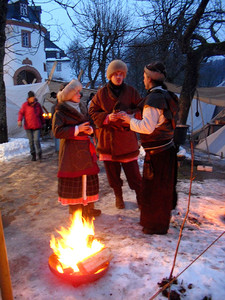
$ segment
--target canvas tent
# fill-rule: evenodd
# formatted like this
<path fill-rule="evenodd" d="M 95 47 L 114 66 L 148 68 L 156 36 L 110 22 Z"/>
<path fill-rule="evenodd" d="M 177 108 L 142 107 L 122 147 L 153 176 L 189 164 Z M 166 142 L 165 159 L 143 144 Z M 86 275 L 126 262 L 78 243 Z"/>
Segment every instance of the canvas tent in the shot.
<path fill-rule="evenodd" d="M 26 101 L 28 93 L 31 89 L 35 94 L 39 102 L 42 106 L 44 112 L 51 112 L 51 108 L 53 104 L 57 101 L 53 98 L 51 98 L 51 92 L 58 92 L 62 83 L 65 82 L 50 80 L 52 81 L 47 81 L 43 83 L 39 83 L 6 87 L 6 106 L 7 118 L 8 134 L 9 138 L 17 138 L 26 137 L 26 133 L 24 129 L 17 126 L 17 122 L 18 114 L 20 108 L 22 104 Z M 82 91 L 83 94 L 82 101 L 86 102 L 89 97 L 90 93 L 92 92 L 96 93 L 96 90 L 83 88 Z"/>
<path fill-rule="evenodd" d="M 194 132 L 198 130 L 211 121 L 215 113 L 216 107 L 218 106 L 211 104 L 207 104 L 209 103 L 202 102 L 196 99 L 193 99 L 191 105 L 186 123 L 189 127 L 191 132 Z M 195 114 L 198 113 L 200 114 Z"/>
<path fill-rule="evenodd" d="M 207 137 L 206 140 L 204 140 L 197 145 L 196 148 L 200 150 L 206 151 L 212 154 L 222 156 L 220 157 L 224 157 L 225 155 L 225 125 L 218 130 Z"/>
<path fill-rule="evenodd" d="M 217 86 L 219 87 L 201 88 L 197 88 L 196 92 L 192 101 L 187 120 L 186 124 L 190 126 L 190 131 L 193 132 L 199 129 L 212 120 L 218 107 L 225 108 L 225 86 Z M 166 83 L 169 90 L 170 90 L 177 94 L 181 93 L 181 87 L 170 83 Z M 200 112 L 199 113 L 199 117 L 195 115 L 196 111 Z M 200 102 L 197 102 L 197 98 L 198 100 Z"/>
<path fill-rule="evenodd" d="M 207 123 L 214 123 L 217 117 L 224 119 L 225 111 L 225 87 L 222 83 L 219 87 L 203 88 L 198 88 L 194 96 L 189 112 L 187 121 L 187 125 L 190 125 L 191 132 L 198 132 L 200 128 L 204 126 L 203 131 L 203 135 L 204 137 L 195 148 L 217 155 L 224 157 L 225 153 L 225 126 L 220 125 L 220 129 L 207 136 L 204 131 Z M 168 89 L 179 95 L 181 91 L 181 87 L 171 84 L 167 84 Z M 219 110 L 217 110 L 218 106 L 221 110 L 220 113 L 215 118 L 215 113 Z M 198 110 L 199 114 L 198 118 L 194 113 Z M 198 107 L 197 106 L 197 99 L 199 100 Z"/>
<path fill-rule="evenodd" d="M 206 103 L 218 106 L 225 107 L 225 86 L 217 86 L 219 87 L 214 87 L 204 88 L 206 87 L 201 88 L 197 88 L 197 90 L 194 96 L 195 100 L 198 97 L 200 101 Z M 174 84 L 168 83 L 166 83 L 167 86 L 169 90 L 173 91 L 174 93 L 179 94 L 181 93 L 181 86 L 178 86 Z"/>
<path fill-rule="evenodd" d="M 6 87 L 6 110 L 7 118 L 8 134 L 9 138 L 15 138 L 26 137 L 26 134 L 24 129 L 17 126 L 18 113 L 20 108 L 25 101 L 26 101 L 27 97 L 29 91 L 33 91 L 40 104 L 43 105 L 44 99 L 46 93 L 49 93 L 49 87 L 47 82 L 43 82 L 45 83 L 39 83 L 23 85 L 9 86 Z"/>

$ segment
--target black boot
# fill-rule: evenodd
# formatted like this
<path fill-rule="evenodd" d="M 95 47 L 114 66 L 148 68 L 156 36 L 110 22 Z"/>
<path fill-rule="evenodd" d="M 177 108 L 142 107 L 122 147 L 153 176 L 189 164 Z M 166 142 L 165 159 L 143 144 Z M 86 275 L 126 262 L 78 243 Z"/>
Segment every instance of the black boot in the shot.
<path fill-rule="evenodd" d="M 38 155 L 40 161 L 42 158 L 42 153 L 41 151 Z"/>
<path fill-rule="evenodd" d="M 36 153 L 32 153 L 31 155 L 32 155 L 31 161 L 36 161 Z"/>
<path fill-rule="evenodd" d="M 120 187 L 118 188 L 114 188 L 114 192 L 116 199 L 116 207 L 119 209 L 124 209 L 125 207 L 125 205 L 123 199 L 122 192 L 122 188 Z"/>
<path fill-rule="evenodd" d="M 142 199 L 141 195 L 142 197 L 141 189 L 139 190 L 135 190 L 137 203 L 139 208 L 140 210 L 141 208 L 141 197 Z"/>

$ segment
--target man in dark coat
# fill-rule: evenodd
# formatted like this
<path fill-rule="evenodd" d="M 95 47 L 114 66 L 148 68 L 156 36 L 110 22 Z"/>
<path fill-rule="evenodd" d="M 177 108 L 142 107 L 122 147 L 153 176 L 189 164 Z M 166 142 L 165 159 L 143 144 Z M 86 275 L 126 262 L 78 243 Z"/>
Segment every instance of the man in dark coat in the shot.
<path fill-rule="evenodd" d="M 176 151 L 173 140 L 174 131 L 176 124 L 178 109 L 178 100 L 175 94 L 168 91 L 164 82 L 166 75 L 165 66 L 160 62 L 154 62 L 144 67 L 144 84 L 148 94 L 142 103 L 143 111 L 141 120 L 136 119 L 124 113 L 122 117 L 126 124 L 130 124 L 130 129 L 140 133 L 141 143 L 146 153 L 144 164 L 142 184 L 143 186 L 143 192 L 141 200 L 141 216 L 140 223 L 143 227 L 144 234 L 166 234 L 168 230 L 170 221 L 170 214 L 176 203 L 177 197 L 176 189 L 177 175 L 177 164 Z"/>

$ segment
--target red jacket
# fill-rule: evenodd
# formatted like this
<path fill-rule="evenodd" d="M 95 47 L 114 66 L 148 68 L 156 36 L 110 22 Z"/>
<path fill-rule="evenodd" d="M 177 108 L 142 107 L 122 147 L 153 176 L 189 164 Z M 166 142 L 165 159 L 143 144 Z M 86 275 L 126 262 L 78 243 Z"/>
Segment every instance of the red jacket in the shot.
<path fill-rule="evenodd" d="M 33 106 L 31 105 L 27 102 L 23 103 L 23 104 L 18 114 L 18 121 L 22 121 L 24 118 L 24 128 L 25 130 L 30 129 L 41 129 L 43 125 L 45 122 L 43 115 L 42 117 L 43 111 L 41 106 L 37 100 Z"/>

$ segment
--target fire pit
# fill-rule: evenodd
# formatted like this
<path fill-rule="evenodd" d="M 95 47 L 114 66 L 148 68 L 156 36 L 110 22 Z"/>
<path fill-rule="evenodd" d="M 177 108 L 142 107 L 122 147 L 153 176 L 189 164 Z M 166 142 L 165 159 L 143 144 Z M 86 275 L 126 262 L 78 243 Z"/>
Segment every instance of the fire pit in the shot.
<path fill-rule="evenodd" d="M 53 235 L 49 244 L 54 253 L 49 258 L 48 264 L 51 271 L 62 279 L 71 283 L 75 286 L 86 283 L 92 282 L 102 277 L 107 272 L 112 256 L 110 250 L 94 237 L 94 229 L 93 220 L 86 221 L 86 220 L 82 218 L 82 211 L 78 211 L 73 215 L 71 225 L 69 229 L 62 228 L 57 231 L 61 237 L 56 239 Z"/>
<path fill-rule="evenodd" d="M 109 260 L 105 265 L 105 266 L 95 273 L 91 274 L 84 274 L 80 272 L 73 272 L 72 269 L 70 274 L 70 271 L 66 271 L 65 273 L 60 273 L 57 269 L 58 263 L 58 257 L 53 253 L 49 258 L 48 264 L 50 269 L 53 273 L 54 274 L 64 280 L 74 285 L 74 286 L 78 286 L 82 284 L 85 284 L 90 283 L 97 280 L 103 276 L 107 271 L 109 267 Z"/>

